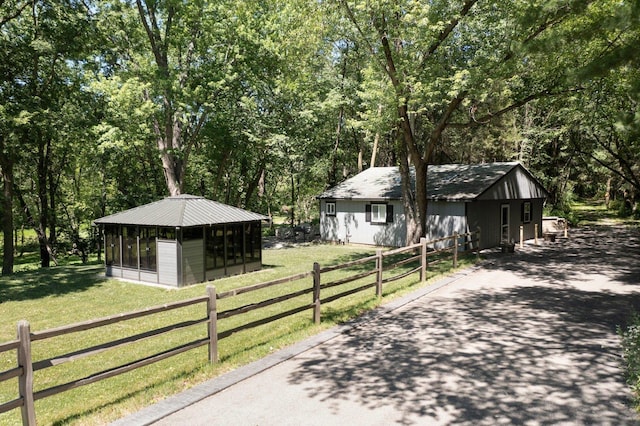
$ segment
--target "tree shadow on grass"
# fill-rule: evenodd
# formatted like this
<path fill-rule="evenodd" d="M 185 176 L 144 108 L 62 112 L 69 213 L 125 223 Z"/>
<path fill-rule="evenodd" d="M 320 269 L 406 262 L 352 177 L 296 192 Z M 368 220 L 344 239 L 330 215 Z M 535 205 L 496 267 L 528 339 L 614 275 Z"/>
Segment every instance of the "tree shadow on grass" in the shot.
<path fill-rule="evenodd" d="M 616 250 L 609 259 L 602 254 L 618 241 L 588 230 L 571 243 L 585 255 L 574 260 L 572 250 L 559 250 L 557 259 L 545 261 L 534 250 L 530 264 L 523 265 L 525 255 L 495 258 L 486 270 L 478 272 L 478 289 L 460 289 L 456 294 L 421 299 L 409 309 L 400 309 L 375 321 L 364 323 L 342 336 L 343 344 L 321 346 L 313 357 L 304 359 L 288 379 L 290 383 L 304 386 L 308 395 L 326 402 L 336 414 L 340 414 L 341 404 L 353 401 L 371 410 L 390 406 L 398 415 L 397 424 L 464 424 L 483 425 L 506 424 L 639 424 L 637 416 L 630 407 L 629 394 L 624 382 L 617 326 L 623 324 L 640 303 L 640 284 L 636 279 L 640 265 L 629 263 L 637 246 Z M 510 279 L 500 268 L 504 268 L 528 279 L 517 286 L 493 285 L 491 280 Z M 599 280 L 598 276 L 615 282 L 615 291 L 581 285 Z M 483 286 L 480 274 L 490 281 Z"/>
<path fill-rule="evenodd" d="M 82 265 L 80 266 L 61 266 L 16 273 L 10 276 L 0 278 L 0 303 L 16 301 L 34 300 L 51 296 L 61 296 L 72 293 L 84 291 L 105 281 L 103 265 Z"/>

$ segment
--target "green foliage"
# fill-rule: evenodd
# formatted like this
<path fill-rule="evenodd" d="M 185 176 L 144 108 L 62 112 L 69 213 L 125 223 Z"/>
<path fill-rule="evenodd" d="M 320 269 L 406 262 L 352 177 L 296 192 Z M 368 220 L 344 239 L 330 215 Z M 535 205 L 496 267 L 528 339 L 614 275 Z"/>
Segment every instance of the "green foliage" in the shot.
<path fill-rule="evenodd" d="M 627 382 L 633 392 L 636 409 L 640 410 L 640 316 L 635 315 L 632 319 L 627 327 L 618 327 L 618 335 L 620 336 L 623 353 L 623 358 L 625 362 L 625 373 L 627 378 Z"/>
<path fill-rule="evenodd" d="M 317 213 L 316 194 L 369 166 L 398 165 L 412 139 L 412 158 L 434 163 L 522 160 L 550 191 L 549 205 L 564 212 L 573 192 L 578 197 L 606 197 L 633 205 L 639 197 L 640 132 L 638 59 L 634 49 L 640 39 L 637 2 L 589 1 L 550 2 L 410 1 L 350 1 L 318 2 L 313 0 L 188 2 L 99 0 L 56 2 L 3 2 L 0 7 L 0 165 L 5 181 L 13 181 L 36 223 L 50 230 L 49 238 L 77 238 L 94 218 L 158 199 L 178 189 L 267 214 L 280 212 L 286 205 L 295 222 L 313 220 Z M 28 222 L 24 207 L 14 198 L 12 207 L 14 229 Z M 410 139 L 405 138 L 402 122 L 410 122 Z"/>

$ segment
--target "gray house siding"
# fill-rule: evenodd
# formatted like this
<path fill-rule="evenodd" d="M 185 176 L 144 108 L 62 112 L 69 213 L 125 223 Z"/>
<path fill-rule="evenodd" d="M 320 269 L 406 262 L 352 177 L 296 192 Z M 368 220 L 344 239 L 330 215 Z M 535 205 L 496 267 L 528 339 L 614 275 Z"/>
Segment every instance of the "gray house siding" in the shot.
<path fill-rule="evenodd" d="M 157 258 L 159 283 L 176 287 L 179 287 L 178 276 L 178 266 L 177 243 L 176 241 L 157 240 Z"/>
<path fill-rule="evenodd" d="M 535 180 L 534 181 L 522 167 L 516 167 L 477 197 L 478 200 L 523 200 L 538 198 L 545 198 L 545 194 L 543 189 Z"/>
<path fill-rule="evenodd" d="M 470 231 L 475 231 L 479 226 L 481 230 L 481 248 L 488 248 L 498 246 L 501 242 L 501 209 L 503 205 L 509 205 L 509 241 L 520 242 L 520 226 L 523 225 L 524 240 L 529 240 L 535 238 L 535 223 L 540 224 L 542 219 L 543 199 L 527 199 L 525 200 L 492 200 L 476 201 L 467 203 L 467 214 Z M 522 210 L 524 202 L 531 202 L 532 212 L 531 221 L 527 223 L 523 223 L 522 218 Z M 538 236 L 541 236 L 541 229 L 538 225 Z"/>
<path fill-rule="evenodd" d="M 506 204 L 510 204 L 499 200 L 493 200 L 489 201 L 479 201 L 467 203 L 467 213 L 469 228 L 474 231 L 481 228 L 481 248 L 494 247 L 500 243 L 500 223 L 501 205 Z"/>

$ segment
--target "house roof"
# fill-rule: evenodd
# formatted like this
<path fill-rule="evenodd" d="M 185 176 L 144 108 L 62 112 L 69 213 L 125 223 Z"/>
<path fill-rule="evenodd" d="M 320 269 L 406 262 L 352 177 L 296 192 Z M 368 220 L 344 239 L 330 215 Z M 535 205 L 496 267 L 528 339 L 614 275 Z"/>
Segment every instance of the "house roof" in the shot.
<path fill-rule="evenodd" d="M 95 220 L 94 224 L 112 224 L 154 226 L 187 227 L 231 223 L 240 223 L 267 220 L 268 217 L 235 207 L 227 205 L 198 196 L 183 194 L 183 195 L 168 197 L 158 201 L 107 216 Z"/>
<path fill-rule="evenodd" d="M 509 198 L 537 198 L 546 196 L 546 192 L 536 179 L 518 162 L 496 162 L 492 163 L 465 165 L 456 164 L 440 165 L 429 165 L 427 171 L 427 190 L 428 198 L 432 200 L 465 201 L 488 198 L 494 198 L 498 195 L 490 194 L 494 190 L 501 193 L 500 197 Z M 384 200 L 401 199 L 402 195 L 401 190 L 400 172 L 398 167 L 374 167 L 368 169 L 317 196 L 321 199 L 355 199 Z M 506 179 L 508 175 L 525 176 L 528 184 L 522 188 L 510 189 L 498 188 L 500 183 Z M 415 170 L 411 168 L 412 186 L 415 186 Z"/>

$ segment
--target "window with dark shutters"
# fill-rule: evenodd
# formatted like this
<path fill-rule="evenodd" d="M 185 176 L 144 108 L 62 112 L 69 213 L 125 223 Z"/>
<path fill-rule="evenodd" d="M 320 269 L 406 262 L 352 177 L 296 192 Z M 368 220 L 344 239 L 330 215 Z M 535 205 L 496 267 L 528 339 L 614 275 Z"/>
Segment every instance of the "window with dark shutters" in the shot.
<path fill-rule="evenodd" d="M 389 204 L 381 203 L 374 203 L 370 204 L 365 204 L 365 221 L 375 224 L 382 224 L 389 223 L 393 222 L 393 206 Z"/>

